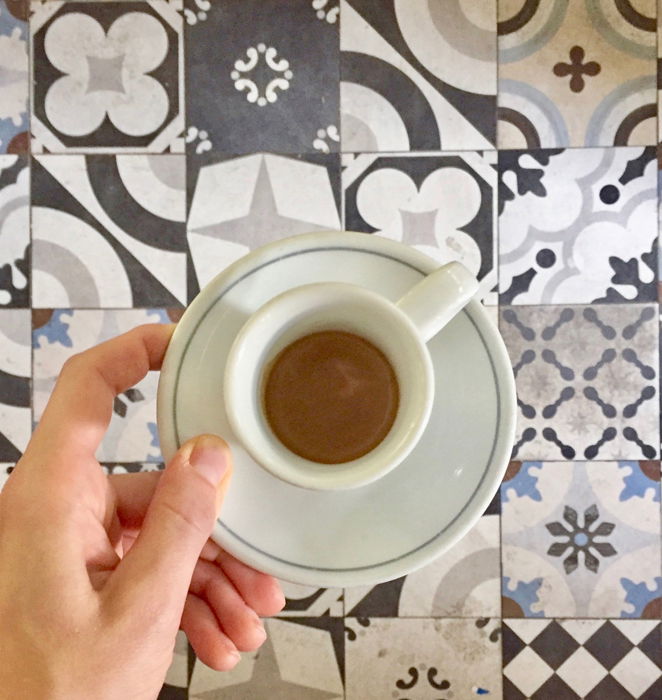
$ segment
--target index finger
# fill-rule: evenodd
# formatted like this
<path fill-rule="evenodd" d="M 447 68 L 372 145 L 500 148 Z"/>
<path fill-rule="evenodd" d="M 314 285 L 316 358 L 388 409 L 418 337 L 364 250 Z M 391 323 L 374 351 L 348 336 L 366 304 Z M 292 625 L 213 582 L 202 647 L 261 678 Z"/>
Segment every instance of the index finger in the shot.
<path fill-rule="evenodd" d="M 115 397 L 137 383 L 151 370 L 159 370 L 176 324 L 145 324 L 73 356 L 65 362 L 41 419 L 26 450 L 26 457 L 30 452 L 48 448 L 48 454 L 58 461 L 81 456 L 93 457 L 108 427 L 112 414 Z"/>

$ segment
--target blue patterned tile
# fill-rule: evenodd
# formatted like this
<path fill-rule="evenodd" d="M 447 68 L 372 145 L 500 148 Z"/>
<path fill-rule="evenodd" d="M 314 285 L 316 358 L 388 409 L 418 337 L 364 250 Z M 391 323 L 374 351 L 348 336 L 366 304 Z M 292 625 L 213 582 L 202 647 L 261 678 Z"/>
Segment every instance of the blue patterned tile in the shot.
<path fill-rule="evenodd" d="M 40 419 L 62 365 L 72 355 L 145 323 L 170 323 L 170 318 L 166 311 L 158 309 L 130 310 L 87 310 L 57 309 L 33 311 L 32 341 L 34 357 L 33 403 L 35 421 Z M 113 413 L 108 431 L 97 453 L 97 459 L 109 463 L 158 463 L 162 461 L 156 428 L 156 413 L 155 406 L 158 377 L 158 372 L 149 372 L 145 378 L 115 399 Z"/>
<path fill-rule="evenodd" d="M 505 617 L 605 617 L 648 618 L 658 616 L 662 600 L 662 579 L 660 572 L 660 462 L 621 461 L 617 462 L 512 462 L 502 486 L 502 546 L 503 604 Z"/>

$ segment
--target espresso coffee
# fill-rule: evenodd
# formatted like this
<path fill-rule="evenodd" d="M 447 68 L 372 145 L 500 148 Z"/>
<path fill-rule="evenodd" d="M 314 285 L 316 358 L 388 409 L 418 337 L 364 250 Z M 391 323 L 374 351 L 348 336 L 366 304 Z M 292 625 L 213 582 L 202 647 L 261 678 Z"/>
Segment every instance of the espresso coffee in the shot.
<path fill-rule="evenodd" d="M 311 461 L 324 464 L 339 464 L 359 458 L 371 451 L 386 437 L 396 417 L 399 400 L 399 389 L 395 372 L 384 354 L 369 341 L 353 333 L 337 330 L 328 330 L 303 336 L 281 351 L 267 369 L 262 391 L 263 408 L 267 421 L 277 438 L 292 452 Z"/>

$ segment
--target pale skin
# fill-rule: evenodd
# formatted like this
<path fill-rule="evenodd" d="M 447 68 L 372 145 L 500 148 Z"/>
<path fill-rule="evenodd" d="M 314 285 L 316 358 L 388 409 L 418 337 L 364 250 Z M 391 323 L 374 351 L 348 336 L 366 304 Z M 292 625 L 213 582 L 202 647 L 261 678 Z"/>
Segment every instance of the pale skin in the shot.
<path fill-rule="evenodd" d="M 198 436 L 184 444 L 162 472 L 106 476 L 94 456 L 110 422 L 114 397 L 140 381 L 149 370 L 159 370 L 174 326 L 150 323 L 74 356 L 65 363 L 44 413 L 27 448 L 0 495 L 0 693 L 2 697 L 39 699 L 153 700 L 157 696 L 171 662 L 177 629 L 184 629 L 200 660 L 217 670 L 231 670 L 240 660 L 239 652 L 256 650 L 267 637 L 260 617 L 278 613 L 285 601 L 276 579 L 245 566 L 208 539 L 232 476 L 232 458 L 227 444 L 215 435 Z"/>

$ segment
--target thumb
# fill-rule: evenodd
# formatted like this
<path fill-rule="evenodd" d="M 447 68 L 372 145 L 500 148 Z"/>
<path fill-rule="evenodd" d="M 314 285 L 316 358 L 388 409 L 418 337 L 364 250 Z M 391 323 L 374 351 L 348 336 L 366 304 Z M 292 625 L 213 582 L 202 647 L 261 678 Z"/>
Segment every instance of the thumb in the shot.
<path fill-rule="evenodd" d="M 108 597 L 111 601 L 119 594 L 120 601 L 127 596 L 136 604 L 149 603 L 150 609 L 177 606 L 177 614 L 181 614 L 196 563 L 213 527 L 229 484 L 232 472 L 231 453 L 226 441 L 207 433 L 185 442 L 168 464 L 160 479 L 147 511 L 140 533 L 131 549 L 117 566 L 106 587 Z"/>

